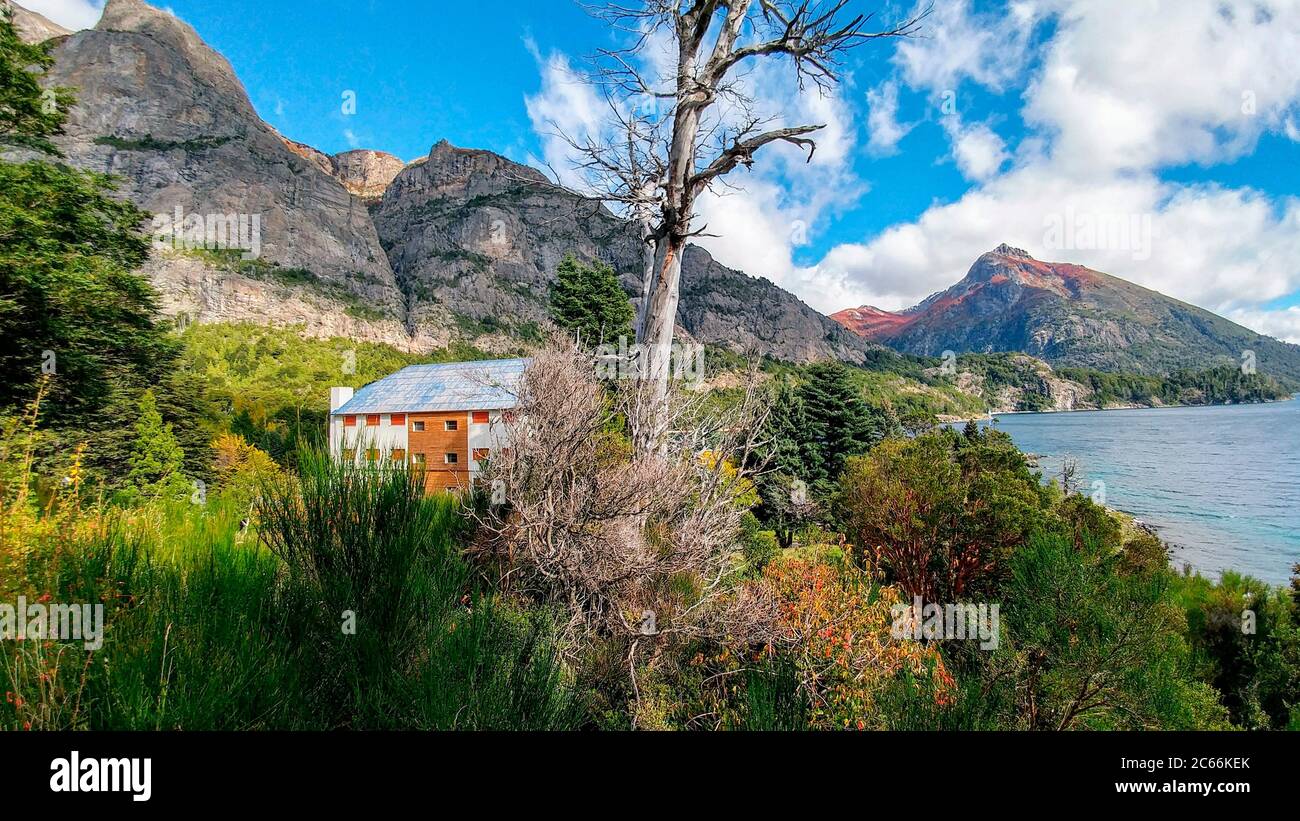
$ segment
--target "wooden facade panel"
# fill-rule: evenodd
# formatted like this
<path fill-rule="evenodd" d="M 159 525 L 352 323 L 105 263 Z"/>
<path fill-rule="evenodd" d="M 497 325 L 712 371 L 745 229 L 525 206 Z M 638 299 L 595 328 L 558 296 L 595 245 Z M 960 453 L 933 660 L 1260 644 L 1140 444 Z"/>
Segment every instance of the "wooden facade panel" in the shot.
<path fill-rule="evenodd" d="M 408 442 L 408 452 L 413 459 L 418 454 L 425 454 L 425 489 L 430 493 L 467 487 L 469 483 L 470 454 L 468 443 L 468 412 L 449 412 L 413 413 L 407 414 Z M 453 466 L 445 464 L 445 455 L 454 452 L 457 456 L 457 464 Z M 457 421 L 456 430 L 452 431 L 445 430 L 447 421 Z M 416 430 L 416 422 L 423 422 L 424 431 Z"/>

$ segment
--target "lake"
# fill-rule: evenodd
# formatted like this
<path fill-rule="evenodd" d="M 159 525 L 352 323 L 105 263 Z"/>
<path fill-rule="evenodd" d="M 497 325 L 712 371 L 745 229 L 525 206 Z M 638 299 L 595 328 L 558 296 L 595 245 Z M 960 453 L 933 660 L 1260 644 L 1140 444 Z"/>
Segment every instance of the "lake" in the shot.
<path fill-rule="evenodd" d="M 1185 563 L 1215 579 L 1223 569 L 1235 569 L 1274 584 L 1286 583 L 1292 565 L 1300 561 L 1300 399 L 1271 404 L 997 415 L 996 428 L 1009 434 L 1023 451 L 1040 455 L 1039 467 L 1045 477 L 1059 476 L 1063 457 L 1078 461 L 1076 480 L 1085 493 L 1092 493 L 1095 481 L 1104 482 L 1105 504 L 1132 514 L 1153 527 L 1173 549 L 1172 564 L 1180 570 Z"/>

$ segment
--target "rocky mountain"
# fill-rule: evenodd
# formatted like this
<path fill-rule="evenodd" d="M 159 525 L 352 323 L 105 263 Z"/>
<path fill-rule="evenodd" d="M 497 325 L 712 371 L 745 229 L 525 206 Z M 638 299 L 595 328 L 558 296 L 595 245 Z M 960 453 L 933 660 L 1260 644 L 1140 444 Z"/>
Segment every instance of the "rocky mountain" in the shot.
<path fill-rule="evenodd" d="M 138 0 L 109 0 L 97 27 L 59 39 L 48 83 L 75 88 L 77 99 L 58 147 L 79 167 L 117 175 L 122 193 L 158 217 L 152 230 L 166 238 L 146 267 L 167 312 L 199 321 L 245 321 L 304 326 L 312 334 L 384 342 L 409 350 L 429 350 L 457 339 L 499 349 L 533 337 L 546 312 L 547 288 L 556 264 L 566 252 L 612 264 L 632 296 L 639 293 L 639 245 L 628 225 L 603 207 L 550 184 L 538 172 L 497 155 L 438 143 L 427 158 L 408 165 L 386 153 L 361 150 L 332 156 L 284 137 L 260 119 L 229 63 L 177 17 Z M 721 266 L 702 249 L 691 248 L 685 259 L 679 320 L 685 333 L 700 341 L 797 361 L 833 357 L 859 362 L 875 345 L 851 333 L 771 283 Z M 235 248 L 196 249 L 215 233 L 241 238 Z"/>
<path fill-rule="evenodd" d="M 1212 313 L 1113 276 L 1073 264 L 1043 262 L 1005 244 L 979 257 L 963 280 L 906 311 L 894 313 L 868 306 L 839 312 L 832 317 L 861 336 L 908 353 L 938 357 L 942 352 L 1023 352 L 1058 365 L 1087 366 L 1103 370 L 1161 374 L 1185 367 L 1203 369 L 1220 364 L 1241 364 L 1251 351 L 1258 372 L 1300 381 L 1300 347 L 1256 333 Z"/>
<path fill-rule="evenodd" d="M 373 213 L 380 238 L 401 284 L 409 296 L 413 323 L 424 325 L 453 321 L 469 332 L 527 336 L 547 315 L 547 288 L 557 263 L 570 251 L 586 261 L 601 260 L 619 272 L 630 295 L 640 294 L 641 244 L 630 225 L 603 206 L 554 185 L 535 170 L 486 151 L 457 148 L 444 141 L 437 144 L 426 159 L 407 166 L 390 185 Z M 868 346 L 773 283 L 722 266 L 701 248 L 690 246 L 684 258 L 678 324 L 698 341 L 723 345 L 739 353 L 754 350 L 788 360 L 805 361 L 834 357 L 859 362 Z"/>
<path fill-rule="evenodd" d="M 8 0 L 0 0 L 0 8 L 9 10 L 12 14 L 12 19 L 19 36 L 27 43 L 39 43 L 52 38 L 70 34 L 69 30 L 49 20 L 42 15 L 22 7 Z"/>
<path fill-rule="evenodd" d="M 75 88 L 77 100 L 58 145 L 72 164 L 117 176 L 123 194 L 163 221 L 151 227 L 171 237 L 155 253 L 146 269 L 161 292 L 166 310 L 202 320 L 305 321 L 322 331 L 343 332 L 370 340 L 409 343 L 404 301 L 365 206 L 337 179 L 291 148 L 256 113 L 229 63 L 178 18 L 137 0 L 110 0 L 97 27 L 61 39 L 48 83 Z M 220 253 L 196 253 L 193 245 L 221 246 Z"/>

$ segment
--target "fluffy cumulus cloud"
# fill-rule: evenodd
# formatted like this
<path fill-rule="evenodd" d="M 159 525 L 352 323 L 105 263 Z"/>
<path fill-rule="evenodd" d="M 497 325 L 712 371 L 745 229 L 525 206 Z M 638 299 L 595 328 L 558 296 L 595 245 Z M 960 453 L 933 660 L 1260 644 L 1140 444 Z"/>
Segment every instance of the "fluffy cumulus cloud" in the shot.
<path fill-rule="evenodd" d="M 879 87 L 867 90 L 868 124 L 869 135 L 868 150 L 876 156 L 887 156 L 897 153 L 898 142 L 911 131 L 915 124 L 900 123 L 898 119 L 898 84 L 890 80 Z"/>
<path fill-rule="evenodd" d="M 894 43 L 891 72 L 864 93 L 804 94 L 778 64 L 759 66 L 744 83 L 778 123 L 826 122 L 813 163 L 791 146 L 769 148 L 751 172 L 734 175 L 739 190 L 722 189 L 701 202 L 701 215 L 716 238 L 700 239 L 723 263 L 772 279 L 826 313 L 865 302 L 892 309 L 906 307 L 960 279 L 978 255 L 1005 241 L 1043 258 L 1089 265 L 1216 311 L 1283 338 L 1297 337 L 1297 310 L 1264 307 L 1300 290 L 1300 199 L 1212 183 L 1214 166 L 1248 156 L 1265 133 L 1300 139 L 1300 0 L 1137 2 L 1130 0 L 1015 0 L 991 6 L 960 0 L 937 0 L 922 37 Z M 835 245 L 813 266 L 796 265 L 795 256 L 829 217 L 857 205 L 869 186 L 854 170 L 855 154 L 892 162 L 951 162 L 969 183 L 967 192 L 859 241 Z M 538 55 L 543 87 L 526 102 L 537 132 L 546 136 L 557 122 L 567 134 L 599 133 L 603 104 L 562 55 Z M 941 129 L 948 142 L 947 156 L 910 156 L 907 135 L 925 119 Z M 570 166 L 563 141 L 543 136 L 544 160 L 562 172 Z M 1163 172 L 1190 163 L 1206 169 L 1197 183 L 1170 181 Z M 982 94 L 998 116 L 975 113 L 967 103 Z"/>
<path fill-rule="evenodd" d="M 103 11 L 104 0 L 18 0 L 18 5 L 40 14 L 55 23 L 73 31 L 91 28 L 97 23 Z"/>

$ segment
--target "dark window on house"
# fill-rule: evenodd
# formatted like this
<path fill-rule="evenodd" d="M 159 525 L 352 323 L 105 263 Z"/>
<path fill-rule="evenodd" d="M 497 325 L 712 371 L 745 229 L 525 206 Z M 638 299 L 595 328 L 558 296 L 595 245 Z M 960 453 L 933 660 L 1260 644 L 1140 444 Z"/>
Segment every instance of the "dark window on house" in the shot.
<path fill-rule="evenodd" d="M 412 421 L 412 431 L 421 432 L 425 431 L 425 421 Z"/>
<path fill-rule="evenodd" d="M 426 455 L 423 453 L 413 453 L 411 456 L 411 464 L 413 469 L 424 471 L 426 464 Z"/>
<path fill-rule="evenodd" d="M 449 452 L 445 454 L 445 464 L 451 465 L 458 464 L 458 453 L 453 452 Z"/>
<path fill-rule="evenodd" d="M 454 431 L 458 430 L 458 421 L 454 420 L 445 420 L 444 423 L 444 431 Z"/>

